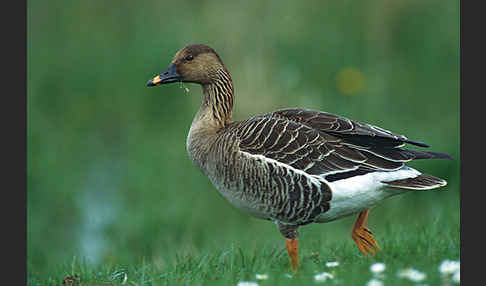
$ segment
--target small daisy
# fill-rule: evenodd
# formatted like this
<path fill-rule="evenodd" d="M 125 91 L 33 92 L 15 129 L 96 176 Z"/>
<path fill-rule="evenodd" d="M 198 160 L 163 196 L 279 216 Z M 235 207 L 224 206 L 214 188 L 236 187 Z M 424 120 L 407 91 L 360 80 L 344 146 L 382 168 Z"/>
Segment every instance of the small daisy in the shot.
<path fill-rule="evenodd" d="M 329 267 L 335 267 L 339 266 L 339 262 L 335 261 L 333 262 L 326 262 L 326 266 Z"/>
<path fill-rule="evenodd" d="M 251 281 L 242 281 L 238 282 L 237 286 L 258 286 L 258 283 Z"/>
<path fill-rule="evenodd" d="M 381 280 L 374 278 L 373 278 L 367 282 L 366 285 L 367 286 L 383 286 L 384 284 Z"/>
<path fill-rule="evenodd" d="M 370 271 L 374 274 L 379 274 L 385 271 L 386 269 L 386 265 L 384 263 L 378 262 L 373 264 L 370 267 Z"/>
<path fill-rule="evenodd" d="M 409 280 L 414 282 L 418 282 L 422 281 L 426 278 L 426 274 L 415 269 L 411 268 L 407 268 L 400 271 L 399 270 L 398 276 L 402 278 L 405 278 Z"/>
<path fill-rule="evenodd" d="M 334 275 L 330 273 L 326 272 L 322 272 L 322 273 L 314 275 L 314 280 L 318 282 L 324 282 L 329 279 L 334 279 Z"/>
<path fill-rule="evenodd" d="M 256 274 L 256 279 L 259 280 L 264 280 L 268 279 L 268 275 L 266 274 Z"/>
<path fill-rule="evenodd" d="M 458 261 L 444 260 L 439 266 L 439 271 L 442 275 L 446 275 L 453 274 L 457 272 L 460 272 L 460 262 Z"/>

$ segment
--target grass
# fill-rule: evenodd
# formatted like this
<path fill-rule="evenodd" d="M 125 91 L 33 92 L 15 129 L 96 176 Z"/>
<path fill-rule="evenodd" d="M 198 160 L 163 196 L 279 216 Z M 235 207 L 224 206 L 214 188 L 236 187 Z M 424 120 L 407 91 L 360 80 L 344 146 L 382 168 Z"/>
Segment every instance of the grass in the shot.
<path fill-rule="evenodd" d="M 458 241 L 451 241 L 423 248 L 423 245 L 415 246 L 415 240 L 408 241 L 409 245 L 401 245 L 389 253 L 384 252 L 373 257 L 362 257 L 349 246 L 339 250 L 329 249 L 333 252 L 339 252 L 335 259 L 340 262 L 340 266 L 330 269 L 325 266 L 325 262 L 329 260 L 321 256 L 323 254 L 307 250 L 303 252 L 302 271 L 295 276 L 289 269 L 286 254 L 282 248 L 268 246 L 260 250 L 245 250 L 240 247 L 236 247 L 196 256 L 186 255 L 177 259 L 172 266 L 167 269 L 161 269 L 156 266 L 145 263 L 129 265 L 113 265 L 109 264 L 95 267 L 73 258 L 73 263 L 60 268 L 54 275 L 43 281 L 31 276 L 28 285 L 59 285 L 67 277 L 74 277 L 82 285 L 232 285 L 236 285 L 238 281 L 255 281 L 255 274 L 268 273 L 269 279 L 260 283 L 263 285 L 295 285 L 312 284 L 314 275 L 323 271 L 332 272 L 335 276 L 335 283 L 342 285 L 364 285 L 366 281 L 372 277 L 368 267 L 374 262 L 383 262 L 388 266 L 384 282 L 390 285 L 410 285 L 409 282 L 396 276 L 399 270 L 412 266 L 427 274 L 426 282 L 430 285 L 440 285 L 441 280 L 438 270 L 439 263 L 446 259 L 458 259 L 458 253 L 449 247 Z M 404 254 L 394 250 L 403 246 Z M 286 274 L 292 274 L 292 278 L 287 277 Z M 422 256 L 429 253 L 435 254 Z M 422 255 L 416 256 L 417 252 Z"/>
<path fill-rule="evenodd" d="M 205 247 L 196 252 L 181 251 L 168 263 L 164 265 L 147 262 L 145 258 L 135 263 L 122 264 L 107 260 L 95 265 L 80 257 L 73 257 L 53 270 L 48 277 L 41 278 L 29 272 L 27 285 L 61 285 L 63 280 L 70 276 L 76 280 L 77 285 L 236 285 L 240 281 L 256 281 L 255 274 L 268 274 L 268 280 L 258 281 L 258 285 L 315 285 L 314 275 L 324 271 L 332 273 L 336 277 L 325 284 L 354 285 L 364 285 L 373 276 L 369 269 L 370 265 L 375 262 L 382 262 L 387 265 L 383 280 L 386 285 L 412 285 L 413 283 L 396 275 L 399 271 L 408 267 L 414 268 L 426 274 L 426 279 L 422 282 L 431 285 L 442 285 L 442 279 L 438 270 L 439 264 L 446 259 L 459 260 L 460 250 L 459 222 L 458 217 L 445 210 L 424 224 L 412 224 L 402 223 L 401 219 L 391 220 L 377 231 L 371 227 L 382 249 L 374 256 L 361 256 L 349 235 L 339 229 L 333 234 L 333 226 L 313 225 L 309 229 L 303 228 L 300 238 L 301 246 L 301 272 L 296 275 L 290 270 L 288 258 L 284 245 L 284 240 L 267 240 L 263 236 L 252 242 L 246 241 L 235 241 L 220 247 Z M 340 265 L 333 268 L 325 267 L 328 261 L 338 261 Z"/>

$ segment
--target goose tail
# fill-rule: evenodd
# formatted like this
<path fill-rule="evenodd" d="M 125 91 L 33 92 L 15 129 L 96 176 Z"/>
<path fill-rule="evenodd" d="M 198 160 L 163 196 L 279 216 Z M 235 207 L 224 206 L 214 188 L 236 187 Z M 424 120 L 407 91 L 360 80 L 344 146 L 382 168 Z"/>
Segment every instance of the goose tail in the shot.
<path fill-rule="evenodd" d="M 382 182 L 390 187 L 414 190 L 428 190 L 433 189 L 447 185 L 446 181 L 440 178 L 427 174 L 421 174 L 416 177 L 396 180 Z"/>

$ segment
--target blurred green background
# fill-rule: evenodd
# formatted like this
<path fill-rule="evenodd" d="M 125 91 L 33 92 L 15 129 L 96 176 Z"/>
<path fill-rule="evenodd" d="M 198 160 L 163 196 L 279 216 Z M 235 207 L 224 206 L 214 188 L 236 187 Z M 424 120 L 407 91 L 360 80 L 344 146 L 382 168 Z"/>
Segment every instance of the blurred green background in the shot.
<path fill-rule="evenodd" d="M 283 107 L 298 107 L 322 110 L 379 126 L 429 144 L 433 151 L 445 152 L 454 157 L 454 161 L 433 160 L 413 162 L 412 166 L 448 180 L 449 185 L 438 191 L 409 193 L 386 201 L 371 212 L 369 224 L 375 233 L 386 234 L 388 225 L 401 223 L 407 229 L 434 224 L 445 208 L 451 221 L 459 222 L 460 174 L 459 94 L 459 0 L 286 1 L 92 1 L 28 1 L 28 156 L 27 231 L 28 269 L 31 274 L 45 276 L 60 264 L 72 261 L 74 256 L 93 264 L 110 263 L 130 264 L 145 261 L 161 268 L 171 264 L 177 255 L 227 247 L 235 243 L 249 247 L 272 245 L 283 246 L 283 240 L 273 223 L 252 218 L 230 206 L 216 191 L 205 176 L 191 164 L 185 149 L 186 135 L 201 99 L 201 90 L 197 85 L 185 84 L 190 90 L 189 97 L 179 84 L 154 88 L 145 87 L 147 80 L 164 70 L 177 50 L 190 43 L 206 43 L 218 52 L 233 77 L 236 93 L 234 120 L 240 120 Z M 308 246 L 316 238 L 352 243 L 349 233 L 354 216 L 334 222 L 307 226 L 302 231 Z"/>

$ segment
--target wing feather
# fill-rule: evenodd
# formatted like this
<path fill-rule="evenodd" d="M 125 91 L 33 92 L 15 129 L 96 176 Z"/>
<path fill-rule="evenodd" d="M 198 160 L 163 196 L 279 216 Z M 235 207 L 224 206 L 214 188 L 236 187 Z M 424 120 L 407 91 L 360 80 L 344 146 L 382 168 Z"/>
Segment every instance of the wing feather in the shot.
<path fill-rule="evenodd" d="M 410 140 L 403 136 L 373 125 L 362 123 L 339 116 L 323 112 L 303 109 L 283 109 L 244 121 L 237 130 L 240 141 L 239 147 L 241 151 L 256 155 L 261 155 L 305 172 L 311 175 L 328 176 L 334 179 L 346 178 L 347 176 L 358 175 L 376 171 L 393 171 L 403 167 L 405 162 L 415 159 L 438 158 L 451 158 L 447 155 L 442 153 L 404 149 L 400 148 L 407 143 L 419 146 L 426 147 L 426 143 Z"/>

